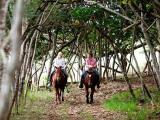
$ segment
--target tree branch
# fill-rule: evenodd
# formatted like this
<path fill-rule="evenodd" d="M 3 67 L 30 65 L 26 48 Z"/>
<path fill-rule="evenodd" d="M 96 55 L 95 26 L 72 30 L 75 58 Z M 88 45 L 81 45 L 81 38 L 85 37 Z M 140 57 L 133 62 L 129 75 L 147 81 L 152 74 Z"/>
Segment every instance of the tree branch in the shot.
<path fill-rule="evenodd" d="M 133 27 L 140 24 L 141 22 L 139 19 L 138 21 L 130 25 L 125 28 L 122 29 L 123 33 L 124 32 Z"/>
<path fill-rule="evenodd" d="M 135 23 L 132 19 L 117 12 L 107 7 L 107 6 L 108 5 L 104 6 L 101 4 L 94 1 L 84 0 L 86 2 L 90 4 L 95 4 L 104 9 L 107 10 L 107 11 L 117 15 L 125 19 L 126 20 L 131 21 L 129 22 Z"/>

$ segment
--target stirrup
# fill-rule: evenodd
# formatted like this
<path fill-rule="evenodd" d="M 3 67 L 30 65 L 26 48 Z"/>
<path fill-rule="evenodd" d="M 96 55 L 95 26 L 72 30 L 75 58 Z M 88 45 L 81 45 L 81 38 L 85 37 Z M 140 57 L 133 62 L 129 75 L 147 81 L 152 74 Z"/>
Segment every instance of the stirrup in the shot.
<path fill-rule="evenodd" d="M 98 90 L 101 86 L 99 85 L 97 85 Z"/>
<path fill-rule="evenodd" d="M 80 83 L 79 88 L 83 88 L 83 84 L 81 84 Z"/>

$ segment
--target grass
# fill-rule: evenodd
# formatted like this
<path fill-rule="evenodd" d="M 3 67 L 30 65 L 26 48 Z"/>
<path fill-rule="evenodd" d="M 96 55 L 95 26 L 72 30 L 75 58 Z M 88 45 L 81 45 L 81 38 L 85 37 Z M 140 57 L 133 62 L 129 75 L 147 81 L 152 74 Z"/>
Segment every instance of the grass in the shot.
<path fill-rule="evenodd" d="M 153 90 L 152 94 L 154 102 L 156 106 L 152 106 L 148 99 L 145 99 L 145 103 L 142 105 L 140 105 L 139 100 L 138 100 L 131 98 L 130 93 L 128 92 L 124 92 L 113 95 L 111 99 L 107 100 L 104 102 L 104 106 L 105 108 L 113 111 L 117 111 L 122 112 L 126 114 L 127 114 L 129 120 L 143 120 L 152 119 L 156 119 L 157 115 L 157 113 L 160 113 L 160 106 L 159 108 L 160 101 L 160 97 L 159 93 L 154 90 Z M 134 91 L 137 96 L 137 98 L 140 98 L 140 95 L 141 93 L 139 89 Z"/>
<path fill-rule="evenodd" d="M 47 91 L 43 91 L 33 92 L 31 91 L 29 92 L 27 98 L 28 96 L 28 101 L 33 102 L 38 101 L 36 100 L 40 101 L 44 101 L 45 100 L 47 102 L 51 101 L 52 97 L 51 95 L 52 93 Z"/>
<path fill-rule="evenodd" d="M 30 120 L 28 119 L 34 120 L 43 119 L 43 118 L 45 115 L 47 111 L 45 108 L 46 103 L 50 102 L 52 99 L 52 95 L 53 93 L 46 91 L 41 91 L 35 92 L 29 91 L 28 94 L 26 101 L 26 104 L 25 105 L 21 104 L 18 109 L 19 114 L 16 114 L 16 111 L 14 107 L 12 112 L 11 119 L 12 120 Z"/>

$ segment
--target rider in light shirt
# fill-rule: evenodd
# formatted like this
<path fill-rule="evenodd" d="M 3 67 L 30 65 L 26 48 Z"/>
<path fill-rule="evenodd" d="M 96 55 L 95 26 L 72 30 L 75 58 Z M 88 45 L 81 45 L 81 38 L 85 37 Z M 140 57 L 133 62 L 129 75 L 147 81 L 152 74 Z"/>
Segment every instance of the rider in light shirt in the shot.
<path fill-rule="evenodd" d="M 67 80 L 68 76 L 66 70 L 65 71 L 66 66 L 66 62 L 64 58 L 63 57 L 63 53 L 61 52 L 60 51 L 55 59 L 54 58 L 53 65 L 56 70 L 56 67 L 61 67 L 62 70 L 64 74 L 66 79 L 64 80 L 66 80 L 66 84 L 67 84 Z M 51 75 L 52 78 L 53 73 L 54 75 L 55 70 L 54 70 Z M 50 79 L 51 79 L 51 78 L 50 77 Z"/>

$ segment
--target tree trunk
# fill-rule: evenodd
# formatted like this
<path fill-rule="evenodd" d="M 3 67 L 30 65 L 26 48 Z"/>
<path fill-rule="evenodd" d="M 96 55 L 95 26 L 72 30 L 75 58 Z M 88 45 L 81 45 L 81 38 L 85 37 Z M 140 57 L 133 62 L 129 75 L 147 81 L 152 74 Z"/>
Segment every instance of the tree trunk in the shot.
<path fill-rule="evenodd" d="M 57 37 L 58 31 L 56 31 L 54 35 L 53 41 L 52 52 L 51 58 L 49 66 L 48 77 L 47 81 L 48 80 L 46 87 L 47 86 L 49 85 L 47 84 L 51 85 L 50 77 L 52 68 L 53 61 L 56 56 L 55 52 L 56 48 Z"/>
<path fill-rule="evenodd" d="M 39 87 L 40 79 L 44 69 L 47 58 L 48 54 L 46 54 L 43 61 L 42 65 L 42 69 L 41 70 L 37 81 L 38 81 L 37 91 L 39 91 Z"/>
<path fill-rule="evenodd" d="M 145 96 L 145 91 L 147 93 L 148 97 L 152 100 L 151 94 L 150 93 L 147 87 L 144 82 L 143 77 L 142 79 L 142 74 L 141 74 L 139 66 L 136 58 L 134 54 L 134 51 L 133 53 L 133 58 L 135 62 L 138 72 L 141 84 L 142 90 L 143 95 Z"/>
<path fill-rule="evenodd" d="M 99 28 L 97 28 L 100 34 L 102 34 L 108 41 L 111 45 L 114 50 L 117 57 L 118 63 L 119 61 L 119 66 L 123 74 L 123 76 L 128 86 L 130 92 L 133 98 L 135 98 L 136 97 L 133 90 L 130 82 L 127 75 L 126 71 L 123 70 L 122 64 L 118 54 L 118 51 L 121 51 L 117 49 L 119 48 L 115 47 L 115 46 L 111 39 L 110 38 L 107 34 L 106 31 Z"/>
<path fill-rule="evenodd" d="M 143 18 L 143 14 L 141 11 L 141 20 L 142 18 L 141 25 L 141 29 L 143 33 L 144 37 L 145 40 L 149 48 L 149 50 L 151 54 L 152 59 L 155 72 L 158 80 L 158 84 L 160 85 L 160 75 L 159 66 L 157 60 L 157 59 L 154 48 L 153 47 L 150 40 L 149 35 L 148 35 L 146 26 L 143 24 L 145 24 Z"/>
<path fill-rule="evenodd" d="M 150 61 L 148 62 L 149 66 L 150 70 L 151 69 L 154 80 L 156 84 L 158 90 L 160 90 L 160 87 L 157 79 L 154 73 L 153 68 L 151 64 L 150 59 L 145 48 L 145 46 L 142 46 L 146 57 L 146 61 Z M 143 42 L 139 39 L 141 43 Z"/>
<path fill-rule="evenodd" d="M 102 38 L 101 40 L 100 36 L 98 36 L 98 43 L 99 57 L 99 69 L 98 67 L 99 71 L 99 76 L 101 80 L 102 74 L 102 68 L 101 70 L 102 61 L 101 57 L 102 53 L 101 53 L 103 48 L 102 47 Z"/>
<path fill-rule="evenodd" d="M 116 55 L 113 56 L 112 71 L 112 80 L 114 81 L 116 79 L 115 76 L 115 72 L 114 68 L 115 70 L 115 65 Z"/>
<path fill-rule="evenodd" d="M 0 108 L 0 120 L 7 120 L 9 117 L 9 111 L 10 95 L 10 91 L 12 80 L 14 77 L 16 69 L 17 70 L 19 62 L 16 62 L 20 60 L 19 59 L 20 47 L 22 42 L 20 41 L 21 33 L 20 29 L 19 29 L 21 25 L 22 11 L 23 0 L 18 0 L 16 3 L 15 15 L 13 21 L 14 19 L 13 24 L 11 28 L 10 33 L 11 39 L 10 37 L 11 43 L 11 54 L 10 59 L 6 65 L 5 66 L 3 74 L 1 83 L 0 96 L 1 96 L 0 103 L 1 103 Z M 0 4 L 4 6 L 7 4 L 2 3 L 4 4 Z M 12 81 L 16 82 L 14 80 Z M 6 17 L 5 15 L 4 17 Z M 13 85 L 12 87 L 14 87 Z M 13 36 L 15 37 L 12 37 Z"/>

